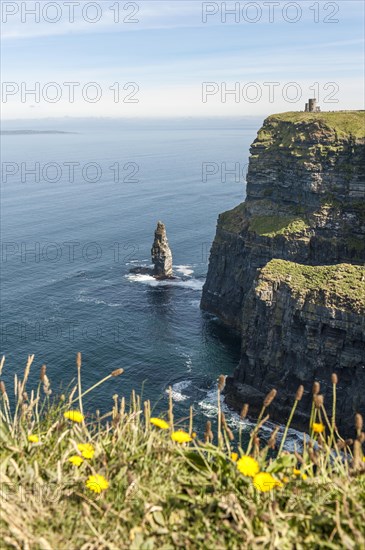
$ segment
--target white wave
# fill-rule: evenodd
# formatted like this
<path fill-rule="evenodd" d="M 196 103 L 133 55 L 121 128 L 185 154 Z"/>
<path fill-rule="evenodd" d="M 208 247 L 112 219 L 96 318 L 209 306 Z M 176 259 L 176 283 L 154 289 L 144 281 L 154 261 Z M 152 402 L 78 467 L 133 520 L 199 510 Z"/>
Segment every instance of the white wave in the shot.
<path fill-rule="evenodd" d="M 103 304 L 101 305 L 106 305 L 109 307 L 123 307 L 123 304 L 119 303 L 108 302 L 104 300 L 93 297 L 88 297 L 82 294 L 81 293 L 77 299 L 78 302 L 85 303 L 93 303 L 98 305 Z"/>
<path fill-rule="evenodd" d="M 176 286 L 190 289 L 194 290 L 201 291 L 204 285 L 205 280 L 193 279 L 189 279 L 191 280 L 183 281 L 177 281 L 173 283 Z"/>
<path fill-rule="evenodd" d="M 191 276 L 194 272 L 194 271 L 190 265 L 178 265 L 173 268 L 179 273 L 180 273 L 185 276 Z"/>
<path fill-rule="evenodd" d="M 192 359 L 189 357 L 186 362 L 187 372 L 191 373 L 192 371 Z"/>
<path fill-rule="evenodd" d="M 199 308 L 200 306 L 200 300 L 190 300 L 189 302 L 191 306 L 196 307 L 194 308 Z"/>
<path fill-rule="evenodd" d="M 131 260 L 128 262 L 126 262 L 126 266 L 127 265 L 137 264 L 141 262 L 140 260 Z"/>
<path fill-rule="evenodd" d="M 186 288 L 199 291 L 203 288 L 204 280 L 192 279 L 185 281 L 178 279 L 173 279 L 157 280 L 153 277 L 149 275 L 143 274 L 128 274 L 124 276 L 131 282 L 136 282 L 148 285 L 154 287 L 162 286 L 160 287 L 170 286 L 168 287 L 174 286 L 179 287 Z"/>
<path fill-rule="evenodd" d="M 159 286 L 162 281 L 158 281 L 153 277 L 149 275 L 145 274 L 128 274 L 124 276 L 130 281 L 145 284 L 151 286 Z"/>
<path fill-rule="evenodd" d="M 246 432 L 251 430 L 257 423 L 248 419 L 241 420 L 239 414 L 228 407 L 224 401 L 223 396 L 220 396 L 220 402 L 221 410 L 225 415 L 227 423 L 232 429 L 237 429 L 240 427 Z M 204 415 L 210 418 L 216 417 L 218 412 L 217 389 L 216 387 L 213 389 L 208 391 L 206 397 L 198 403 Z M 294 452 L 296 450 L 300 452 L 303 446 L 303 433 L 291 428 L 288 430 L 288 436 L 284 445 L 284 449 L 290 452 Z M 270 421 L 268 421 L 262 426 L 261 430 L 265 438 L 268 438 L 277 424 Z M 278 440 L 279 444 L 284 431 L 285 426 L 281 425 L 278 434 Z M 307 436 L 307 440 L 309 440 L 309 436 Z"/>
<path fill-rule="evenodd" d="M 183 394 L 182 390 L 186 389 L 191 383 L 191 380 L 185 380 L 176 383 L 172 385 L 172 390 L 171 392 L 173 401 L 178 401 L 178 402 L 187 400 L 189 397 Z M 166 389 L 166 393 L 170 393 L 168 389 Z"/>

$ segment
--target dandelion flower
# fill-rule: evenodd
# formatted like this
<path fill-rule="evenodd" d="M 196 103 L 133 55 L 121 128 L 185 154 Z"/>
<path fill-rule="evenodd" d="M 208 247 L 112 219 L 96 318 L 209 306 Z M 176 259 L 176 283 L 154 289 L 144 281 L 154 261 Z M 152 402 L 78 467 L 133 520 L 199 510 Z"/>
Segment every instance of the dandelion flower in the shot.
<path fill-rule="evenodd" d="M 30 434 L 29 436 L 28 434 L 28 441 L 32 443 L 37 443 L 39 442 L 39 438 L 38 436 L 34 434 Z"/>
<path fill-rule="evenodd" d="M 99 494 L 103 491 L 107 489 L 109 487 L 109 483 L 105 478 L 104 476 L 97 474 L 93 475 L 90 475 L 85 483 L 86 487 L 92 491 Z"/>
<path fill-rule="evenodd" d="M 312 429 L 314 433 L 323 433 L 325 428 L 323 424 L 321 423 L 313 423 L 312 425 Z"/>
<path fill-rule="evenodd" d="M 365 456 L 363 456 L 362 461 L 365 462 Z"/>
<path fill-rule="evenodd" d="M 187 433 L 181 430 L 182 431 L 176 431 L 171 434 L 171 439 L 176 442 L 181 443 L 179 444 L 190 442 L 192 441 L 192 437 Z"/>
<path fill-rule="evenodd" d="M 159 418 L 153 417 L 151 418 L 150 419 L 150 423 L 159 428 L 164 430 L 169 429 L 170 426 L 169 425 L 165 420 Z"/>
<path fill-rule="evenodd" d="M 69 462 L 78 467 L 79 466 L 83 463 L 83 458 L 78 455 L 74 455 L 68 458 L 68 460 Z"/>
<path fill-rule="evenodd" d="M 65 411 L 64 416 L 65 418 L 77 423 L 82 423 L 84 419 L 84 415 L 80 412 L 76 410 Z"/>
<path fill-rule="evenodd" d="M 77 447 L 78 449 L 81 453 L 84 458 L 88 459 L 92 459 L 95 453 L 95 450 L 93 446 L 89 443 L 84 443 L 86 444 L 78 444 Z"/>
<path fill-rule="evenodd" d="M 238 469 L 244 476 L 253 477 L 257 474 L 258 474 L 260 468 L 258 462 L 253 458 L 249 456 L 245 455 L 240 458 L 237 463 L 237 467 Z"/>
<path fill-rule="evenodd" d="M 231 459 L 233 462 L 237 462 L 238 458 L 238 453 L 234 452 L 232 452 L 231 455 Z"/>
<path fill-rule="evenodd" d="M 304 481 L 308 478 L 307 474 L 303 473 L 301 476 Z"/>
<path fill-rule="evenodd" d="M 271 490 L 277 487 L 281 487 L 283 486 L 281 482 L 275 478 L 269 473 L 265 472 L 261 472 L 254 475 L 253 481 L 254 487 L 258 490 L 262 492 L 266 492 Z"/>
<path fill-rule="evenodd" d="M 293 473 L 295 476 L 299 476 L 301 473 L 302 472 L 298 469 L 293 469 Z"/>

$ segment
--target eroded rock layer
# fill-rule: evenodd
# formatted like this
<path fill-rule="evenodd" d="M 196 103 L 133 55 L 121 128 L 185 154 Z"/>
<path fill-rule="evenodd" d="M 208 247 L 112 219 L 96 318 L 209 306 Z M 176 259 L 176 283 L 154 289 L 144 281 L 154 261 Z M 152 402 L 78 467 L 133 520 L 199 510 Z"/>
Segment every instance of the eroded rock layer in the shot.
<path fill-rule="evenodd" d="M 298 384 L 304 383 L 308 393 L 314 380 L 321 380 L 326 388 L 332 371 L 338 371 L 341 387 L 338 404 L 343 429 L 349 432 L 354 411 L 365 413 L 365 360 L 364 324 L 365 280 L 362 267 L 365 263 L 365 126 L 364 111 L 334 113 L 286 113 L 269 117 L 265 122 L 252 146 L 247 181 L 247 200 L 234 209 L 219 216 L 216 236 L 212 247 L 207 278 L 203 291 L 201 306 L 241 332 L 242 338 L 241 360 L 233 378 L 227 380 L 227 401 L 238 409 L 245 402 L 251 403 L 251 411 L 261 405 L 262 395 L 273 387 L 278 389 L 278 398 L 273 402 L 271 414 L 284 421 Z M 298 271 L 306 266 L 315 266 L 298 278 L 303 286 L 301 298 L 290 282 Z M 267 265 L 272 267 L 285 266 L 285 276 L 268 279 Z M 309 392 L 302 404 L 302 414 L 297 416 L 297 425 L 301 427 L 308 412 Z M 351 299 L 351 278 L 355 274 L 359 304 Z M 328 284 L 321 289 L 321 294 L 314 292 L 311 285 L 324 280 Z M 341 267 L 342 278 L 334 284 L 338 263 Z M 281 264 L 269 264 L 273 259 L 284 260 Z"/>

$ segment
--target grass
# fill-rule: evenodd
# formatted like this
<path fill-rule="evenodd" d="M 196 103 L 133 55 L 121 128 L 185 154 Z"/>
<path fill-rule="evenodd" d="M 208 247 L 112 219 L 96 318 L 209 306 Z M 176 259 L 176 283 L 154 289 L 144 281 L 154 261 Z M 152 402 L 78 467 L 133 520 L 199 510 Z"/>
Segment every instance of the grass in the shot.
<path fill-rule="evenodd" d="M 228 232 L 239 233 L 243 228 L 245 220 L 246 207 L 246 203 L 241 203 L 236 207 L 219 215 L 219 221 L 221 224 L 223 229 Z"/>
<path fill-rule="evenodd" d="M 365 267 L 348 264 L 340 264 L 325 266 L 314 266 L 304 265 L 284 260 L 274 259 L 269 262 L 261 271 L 258 290 L 264 288 L 268 282 L 284 282 L 289 285 L 296 295 L 303 297 L 309 296 L 314 303 L 321 303 L 325 300 L 329 302 L 333 296 L 333 303 L 340 307 L 365 314 Z"/>
<path fill-rule="evenodd" d="M 339 138 L 343 138 L 351 136 L 358 139 L 365 139 L 365 111 L 361 110 L 353 111 L 346 111 L 324 112 L 315 113 L 295 112 L 289 112 L 272 115 L 267 119 L 270 123 L 279 121 L 286 122 L 290 122 L 296 124 L 306 124 L 315 122 L 319 122 L 326 126 L 329 129 L 336 132 Z"/>
<path fill-rule="evenodd" d="M 39 386 L 31 391 L 26 388 L 34 357 L 29 356 L 23 379 L 15 378 L 16 404 L 11 408 L 5 384 L 1 382 L 1 502 L 0 533 L 3 548 L 54 550 L 94 549 L 171 550 L 176 548 L 201 549 L 277 548 L 284 549 L 329 548 L 363 549 L 365 522 L 365 465 L 362 447 L 365 437 L 361 415 L 356 415 L 357 436 L 354 441 L 344 441 L 337 432 L 335 418 L 337 387 L 337 377 L 333 376 L 333 402 L 329 404 L 332 414 L 326 412 L 317 382 L 314 386 L 310 432 L 302 450 L 286 451 L 284 440 L 297 404 L 301 400 L 304 389 L 301 385 L 293 399 L 293 409 L 283 437 L 279 443 L 276 428 L 267 441 L 262 436 L 262 427 L 267 420 L 267 408 L 277 393 L 273 389 L 265 399 L 260 416 L 246 446 L 242 445 L 241 431 L 234 437 L 220 409 L 220 396 L 225 377 L 220 377 L 217 390 L 218 432 L 214 435 L 208 422 L 205 433 L 194 434 L 194 415 L 180 421 L 175 418 L 171 394 L 164 423 L 152 419 L 149 401 L 142 403 L 134 392 L 129 401 L 114 394 L 110 413 L 101 416 L 82 415 L 82 397 L 96 388 L 81 389 L 81 374 L 84 367 L 79 353 L 77 360 L 77 384 L 68 394 L 52 399 L 51 386 L 43 366 Z M 99 383 L 115 384 L 120 370 L 112 373 Z M 73 456 L 79 457 L 80 466 L 76 466 L 68 460 Z M 186 439 L 186 444 L 173 441 L 182 437 Z M 248 413 L 245 406 L 242 418 Z"/>
<path fill-rule="evenodd" d="M 271 215 L 269 216 L 253 216 L 250 220 L 250 230 L 261 236 L 273 238 L 279 235 L 291 235 L 304 232 L 311 226 L 302 218 L 294 216 L 279 216 Z"/>

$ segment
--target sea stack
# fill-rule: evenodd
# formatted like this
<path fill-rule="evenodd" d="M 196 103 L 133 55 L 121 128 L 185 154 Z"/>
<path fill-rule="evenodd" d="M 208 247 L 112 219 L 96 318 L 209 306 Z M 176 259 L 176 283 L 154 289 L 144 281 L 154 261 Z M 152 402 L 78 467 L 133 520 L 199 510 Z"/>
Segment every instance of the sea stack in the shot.
<path fill-rule="evenodd" d="M 154 240 L 151 252 L 152 256 L 152 262 L 154 266 L 153 275 L 157 279 L 171 278 L 173 277 L 172 262 L 172 255 L 167 238 L 165 225 L 160 220 L 156 227 Z"/>

